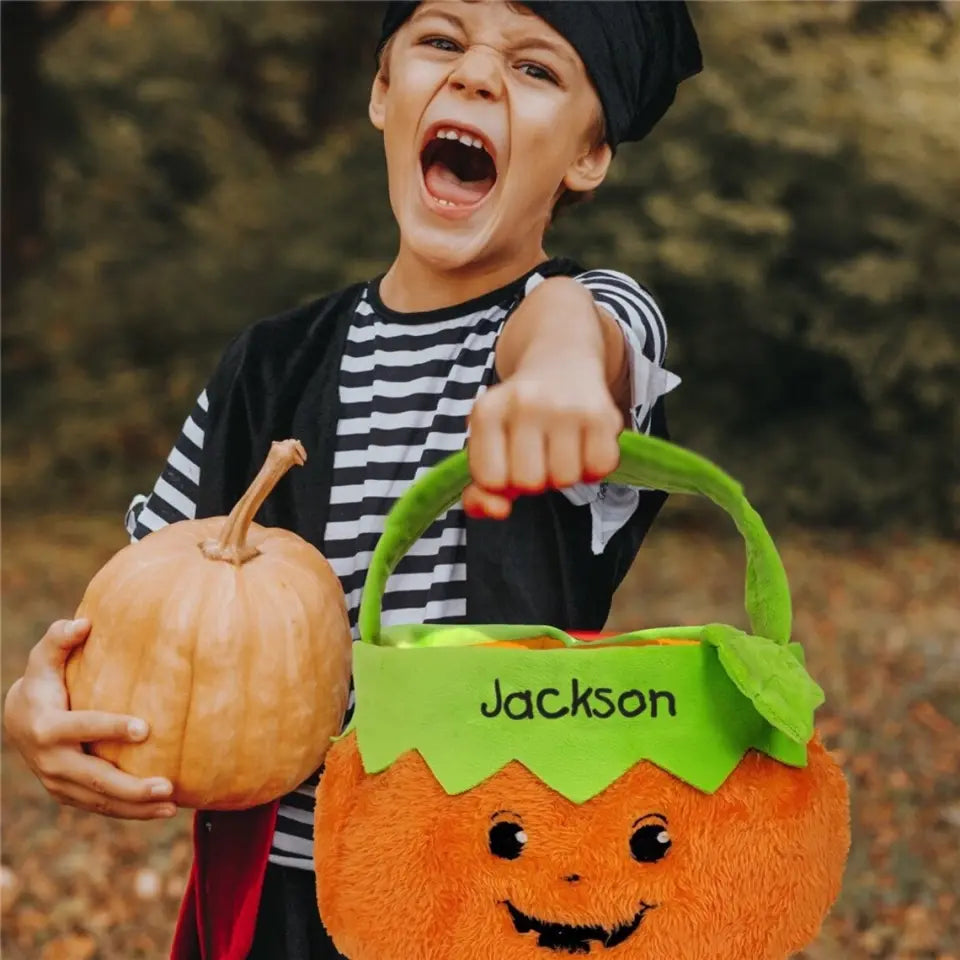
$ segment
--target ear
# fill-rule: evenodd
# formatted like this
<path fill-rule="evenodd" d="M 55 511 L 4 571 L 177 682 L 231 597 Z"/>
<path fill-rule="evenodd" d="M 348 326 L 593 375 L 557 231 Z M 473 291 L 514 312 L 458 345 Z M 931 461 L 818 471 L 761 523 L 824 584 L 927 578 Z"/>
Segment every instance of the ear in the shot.
<path fill-rule="evenodd" d="M 578 192 L 586 192 L 596 189 L 604 180 L 612 160 L 613 153 L 609 145 L 605 142 L 597 146 L 591 147 L 574 161 L 568 169 L 563 179 L 563 184 L 568 190 Z"/>
<path fill-rule="evenodd" d="M 389 80 L 382 67 L 377 73 L 373 82 L 368 110 L 368 114 L 371 122 L 376 129 L 382 132 L 385 125 L 386 97 L 389 86 Z"/>

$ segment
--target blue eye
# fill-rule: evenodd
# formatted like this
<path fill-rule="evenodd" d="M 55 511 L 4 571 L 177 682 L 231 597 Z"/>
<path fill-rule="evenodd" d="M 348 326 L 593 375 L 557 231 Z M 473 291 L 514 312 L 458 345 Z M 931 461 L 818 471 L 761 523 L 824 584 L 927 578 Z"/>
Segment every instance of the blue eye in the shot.
<path fill-rule="evenodd" d="M 446 52 L 459 52 L 460 48 L 458 44 L 452 40 L 446 37 L 441 37 L 429 37 L 422 40 L 421 44 Z"/>
<path fill-rule="evenodd" d="M 527 75 L 534 79 L 546 81 L 559 86 L 559 82 L 553 73 L 538 64 L 532 63 L 522 63 L 518 68 Z"/>

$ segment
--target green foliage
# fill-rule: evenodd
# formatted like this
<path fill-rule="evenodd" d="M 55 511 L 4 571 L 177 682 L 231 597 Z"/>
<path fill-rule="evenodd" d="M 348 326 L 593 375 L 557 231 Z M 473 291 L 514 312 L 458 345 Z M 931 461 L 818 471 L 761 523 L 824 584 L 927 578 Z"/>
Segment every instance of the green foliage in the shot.
<path fill-rule="evenodd" d="M 891 5 L 881 18 L 867 4 L 698 4 L 693 11 L 704 41 L 707 72 L 684 86 L 673 111 L 645 144 L 624 146 L 596 200 L 562 215 L 550 239 L 551 251 L 630 273 L 655 290 L 672 331 L 669 365 L 686 380 L 670 401 L 673 438 L 711 456 L 741 479 L 764 516 L 873 527 L 893 522 L 960 531 L 960 182 L 955 174 L 960 145 L 960 45 L 948 5 Z M 371 3 L 93 4 L 42 47 L 38 89 L 49 148 L 42 172 L 43 225 L 38 257 L 18 274 L 6 297 L 3 334 L 4 493 L 13 509 L 78 498 L 81 506 L 122 508 L 131 493 L 151 483 L 177 429 L 226 341 L 250 321 L 387 268 L 395 243 L 379 142 L 365 115 L 379 10 Z"/>

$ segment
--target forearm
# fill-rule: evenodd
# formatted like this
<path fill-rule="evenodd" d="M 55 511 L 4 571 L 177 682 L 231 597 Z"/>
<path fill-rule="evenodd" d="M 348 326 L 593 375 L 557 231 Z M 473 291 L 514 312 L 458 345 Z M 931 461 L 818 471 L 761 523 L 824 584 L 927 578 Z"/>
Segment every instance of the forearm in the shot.
<path fill-rule="evenodd" d="M 568 370 L 572 364 L 580 367 L 588 374 L 591 369 L 602 375 L 618 408 L 623 412 L 629 405 L 629 369 L 623 333 L 615 319 L 606 311 L 598 306 L 589 290 L 572 278 L 554 277 L 544 281 L 524 299 L 507 321 L 498 342 L 495 359 L 498 376 L 504 381 L 528 364 Z"/>

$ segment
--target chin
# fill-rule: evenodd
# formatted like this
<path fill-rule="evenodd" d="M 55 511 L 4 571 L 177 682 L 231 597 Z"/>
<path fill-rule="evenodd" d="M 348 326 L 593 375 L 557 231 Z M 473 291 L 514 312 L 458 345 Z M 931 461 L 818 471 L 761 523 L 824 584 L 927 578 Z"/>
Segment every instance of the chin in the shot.
<path fill-rule="evenodd" d="M 504 246 L 498 235 L 502 232 L 497 229 L 495 197 L 488 197 L 481 207 L 465 215 L 460 211 L 438 211 L 416 177 L 400 203 L 394 205 L 394 213 L 400 232 L 402 246 L 418 258 L 441 270 L 457 270 L 491 258 L 495 250 Z"/>

